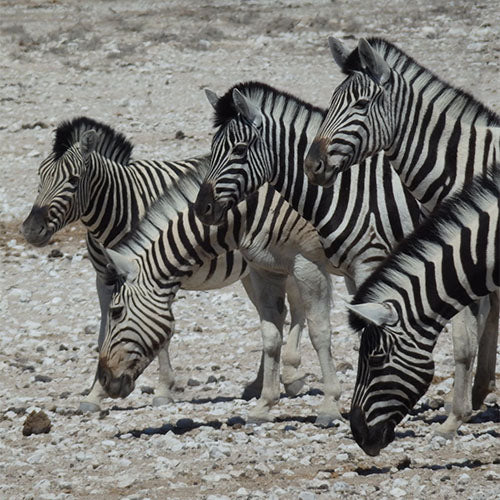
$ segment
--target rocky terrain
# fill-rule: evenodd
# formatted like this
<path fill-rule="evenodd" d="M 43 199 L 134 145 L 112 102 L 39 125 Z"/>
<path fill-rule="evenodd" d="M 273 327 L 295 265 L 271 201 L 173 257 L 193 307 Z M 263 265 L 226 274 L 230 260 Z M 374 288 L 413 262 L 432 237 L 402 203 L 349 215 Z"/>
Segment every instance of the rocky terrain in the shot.
<path fill-rule="evenodd" d="M 326 107 L 332 88 L 342 80 L 331 60 L 325 39 L 333 33 L 352 47 L 360 36 L 385 36 L 447 80 L 467 90 L 499 113 L 500 10 L 496 1 L 311 0 L 187 1 L 0 1 L 0 499 L 104 498 L 153 499 L 248 499 L 383 498 L 500 499 L 500 413 L 497 393 L 489 395 L 485 408 L 450 441 L 433 434 L 445 417 L 443 399 L 452 386 L 453 364 L 450 336 L 443 333 L 436 348 L 436 381 L 410 417 L 398 429 L 397 439 L 376 458 L 365 456 L 352 439 L 346 422 L 327 429 L 314 427 L 315 408 L 321 401 L 320 368 L 306 334 L 302 341 L 304 369 L 308 374 L 306 387 L 297 398 L 284 397 L 273 411 L 276 421 L 259 426 L 245 426 L 246 413 L 255 402 L 240 399 L 241 391 L 256 371 L 261 345 L 257 316 L 239 284 L 214 292 L 180 292 L 175 307 L 177 330 L 172 347 L 173 364 L 178 377 L 177 401 L 166 408 L 151 407 L 158 366 L 154 362 L 139 380 L 135 391 L 125 400 L 107 400 L 99 414 L 83 414 L 77 410 L 83 391 L 92 385 L 97 356 L 98 303 L 81 225 L 62 230 L 46 248 L 32 248 L 19 235 L 19 226 L 28 213 L 36 193 L 38 165 L 50 150 L 55 126 L 62 120 L 83 114 L 105 122 L 127 135 L 135 144 L 134 157 L 180 159 L 209 151 L 211 132 L 211 109 L 201 89 L 208 87 L 220 94 L 239 80 L 260 80 Z M 343 387 L 342 406 L 347 417 L 355 378 L 357 337 L 349 330 L 341 297 L 346 293 L 341 279 L 334 279 L 332 348 Z"/>

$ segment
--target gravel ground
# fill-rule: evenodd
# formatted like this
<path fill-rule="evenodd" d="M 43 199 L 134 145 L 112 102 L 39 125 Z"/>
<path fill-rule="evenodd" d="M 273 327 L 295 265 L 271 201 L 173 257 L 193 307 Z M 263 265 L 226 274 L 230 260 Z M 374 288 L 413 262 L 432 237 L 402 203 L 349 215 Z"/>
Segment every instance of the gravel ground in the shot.
<path fill-rule="evenodd" d="M 325 430 L 314 426 L 315 407 L 321 402 L 319 367 L 308 338 L 303 339 L 303 364 L 309 376 L 303 393 L 295 398 L 284 397 L 273 411 L 275 422 L 255 427 L 241 425 L 253 403 L 239 399 L 243 387 L 253 376 L 259 356 L 260 340 L 257 318 L 239 283 L 218 292 L 181 292 L 175 306 L 178 330 L 172 345 L 172 360 L 179 379 L 178 401 L 167 408 L 153 408 L 151 389 L 155 385 L 157 364 L 150 365 L 127 400 L 106 401 L 100 414 L 82 414 L 77 411 L 82 392 L 90 386 L 96 366 L 96 333 L 99 319 L 93 272 L 87 259 L 82 228 L 78 224 L 60 232 L 47 248 L 31 248 L 19 234 L 19 226 L 29 210 L 36 192 L 38 163 L 49 153 L 53 129 L 62 120 L 83 114 L 110 124 L 134 140 L 136 157 L 180 159 L 209 151 L 212 112 L 201 90 L 207 86 L 220 94 L 237 81 L 253 79 L 266 82 L 326 107 L 331 91 L 341 78 L 330 59 L 325 38 L 333 33 L 352 47 L 359 36 L 386 36 L 444 78 L 468 90 L 499 113 L 500 10 L 496 2 L 400 0 L 272 1 L 155 2 L 111 1 L 0 1 L 0 271 L 1 287 L 0 384 L 0 498 L 149 498 L 190 499 L 258 498 L 310 500 L 316 498 L 500 498 L 499 394 L 490 394 L 486 406 L 451 442 L 432 433 L 444 418 L 443 398 L 452 385 L 453 363 L 450 336 L 443 333 L 436 350 L 436 380 L 411 417 L 399 426 L 398 438 L 377 457 L 369 458 L 353 443 L 347 423 Z M 335 305 L 332 309 L 333 350 L 344 392 L 340 403 L 348 410 L 355 377 L 357 338 L 349 331 L 340 297 L 345 293 L 342 279 L 334 279 Z M 47 434 L 23 436 L 23 424 L 33 410 L 44 410 L 52 426 Z"/>

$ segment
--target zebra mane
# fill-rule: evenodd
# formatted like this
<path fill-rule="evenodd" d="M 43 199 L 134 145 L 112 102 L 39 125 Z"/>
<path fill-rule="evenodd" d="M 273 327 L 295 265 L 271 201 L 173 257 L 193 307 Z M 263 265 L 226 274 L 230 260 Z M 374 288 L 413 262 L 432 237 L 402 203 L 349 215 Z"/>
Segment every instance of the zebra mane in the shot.
<path fill-rule="evenodd" d="M 475 121 L 480 118 L 484 126 L 500 126 L 500 116 L 476 99 L 469 93 L 451 85 L 417 62 L 398 47 L 385 39 L 373 37 L 366 39 L 370 44 L 388 63 L 394 69 L 409 81 L 413 79 L 418 87 L 425 87 L 436 95 L 443 94 L 451 104 L 450 111 L 454 116 L 461 116 Z M 363 71 L 357 46 L 348 56 L 341 71 L 348 75 L 354 72 Z"/>
<path fill-rule="evenodd" d="M 92 129 L 96 131 L 99 138 L 95 151 L 105 157 L 120 164 L 125 165 L 129 163 L 132 152 L 133 146 L 123 134 L 114 130 L 109 126 L 105 124 L 84 116 L 72 119 L 71 121 L 65 121 L 59 124 L 55 132 L 55 137 L 53 145 L 53 152 L 55 161 L 60 158 L 76 143 L 80 140 L 81 136 L 84 132 Z"/>
<path fill-rule="evenodd" d="M 144 249 L 150 246 L 152 241 L 158 238 L 159 236 L 178 215 L 194 202 L 200 188 L 202 182 L 209 169 L 210 164 L 208 157 L 201 162 L 197 169 L 191 170 L 179 177 L 178 181 L 174 184 L 153 203 L 147 210 L 144 216 L 130 233 L 113 249 L 120 253 L 131 255 L 136 255 L 142 253 Z"/>
<path fill-rule="evenodd" d="M 279 90 L 267 84 L 256 81 L 248 81 L 239 83 L 230 88 L 223 96 L 218 99 L 215 109 L 213 120 L 213 124 L 215 129 L 228 124 L 232 120 L 237 118 L 239 114 L 234 105 L 233 98 L 233 90 L 236 89 L 256 103 L 264 104 L 269 99 L 273 99 L 276 103 L 280 97 L 288 103 L 293 102 L 298 106 L 303 107 L 310 111 L 325 114 L 325 110 L 315 106 L 287 92 Z"/>
<path fill-rule="evenodd" d="M 379 303 L 394 297 L 394 285 L 398 285 L 398 276 L 409 270 L 415 269 L 415 265 L 424 260 L 429 260 L 425 257 L 435 248 L 441 246 L 446 237 L 458 234 L 463 226 L 467 226 L 472 214 L 476 215 L 476 207 L 480 209 L 488 207 L 500 199 L 500 163 L 484 175 L 479 175 L 459 192 L 446 200 L 417 227 L 414 232 L 401 241 L 392 254 L 388 256 L 360 287 L 352 300 L 351 304 L 358 304 L 372 302 Z M 349 315 L 349 323 L 352 328 L 357 331 L 367 327 L 370 324 L 351 311 Z"/>

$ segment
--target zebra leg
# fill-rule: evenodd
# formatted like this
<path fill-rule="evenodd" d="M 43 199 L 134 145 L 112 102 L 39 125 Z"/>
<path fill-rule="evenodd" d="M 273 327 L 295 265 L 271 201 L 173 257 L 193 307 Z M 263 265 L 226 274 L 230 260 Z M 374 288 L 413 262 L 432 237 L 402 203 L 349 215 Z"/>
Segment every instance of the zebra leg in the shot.
<path fill-rule="evenodd" d="M 108 311 L 114 289 L 113 285 L 107 285 L 98 272 L 96 278 L 96 287 L 98 295 L 101 313 L 100 326 L 98 338 L 98 349 L 100 350 L 105 337 Z M 95 412 L 100 410 L 100 402 L 106 397 L 106 393 L 98 381 L 96 375 L 89 393 L 84 399 L 80 401 L 79 408 L 81 411 L 88 412 Z"/>
<path fill-rule="evenodd" d="M 338 404 L 341 393 L 341 389 L 331 353 L 331 329 L 330 325 L 331 287 L 330 276 L 319 269 L 316 265 L 300 257 L 295 260 L 294 275 L 301 294 L 302 302 L 305 309 L 311 341 L 319 359 L 323 380 L 324 399 L 318 410 L 318 414 L 315 424 L 322 426 L 329 426 L 334 420 L 343 420 Z"/>
<path fill-rule="evenodd" d="M 241 397 L 243 399 L 248 401 L 254 398 L 259 398 L 262 392 L 263 378 L 264 356 L 264 352 L 262 352 L 259 368 L 255 379 L 247 385 L 245 387 Z M 250 275 L 248 275 L 241 279 L 241 281 L 249 298 L 258 311 L 259 309 L 257 300 Z"/>
<path fill-rule="evenodd" d="M 306 375 L 303 370 L 299 369 L 301 362 L 300 344 L 302 331 L 305 325 L 305 314 L 301 298 L 299 289 L 295 280 L 288 277 L 286 285 L 287 297 L 290 307 L 291 323 L 289 332 L 286 343 L 283 350 L 282 361 L 282 375 L 281 380 L 284 385 L 286 393 L 290 396 L 296 396 L 302 389 L 305 383 Z"/>
<path fill-rule="evenodd" d="M 263 385 L 261 395 L 255 406 L 249 411 L 247 423 L 259 423 L 272 420 L 270 409 L 279 400 L 280 392 L 279 367 L 283 325 L 286 313 L 285 302 L 285 291 L 286 277 L 272 274 L 265 270 L 252 269 L 250 274 L 255 294 L 261 325 L 261 330 L 263 341 Z"/>
<path fill-rule="evenodd" d="M 490 302 L 490 308 L 481 337 L 479 341 L 477 366 L 472 393 L 472 406 L 473 410 L 479 410 L 486 396 L 495 390 L 496 382 L 495 378 L 496 362 L 496 356 L 498 340 L 499 316 L 499 308 L 500 292 L 490 294 L 487 298 Z"/>
<path fill-rule="evenodd" d="M 481 331 L 478 319 L 472 312 L 471 308 L 467 307 L 452 319 L 452 324 L 453 346 L 455 365 L 455 372 L 452 405 L 451 410 L 445 422 L 438 427 L 436 433 L 445 437 L 451 438 L 462 424 L 470 419 L 472 412 L 472 403 L 471 399 L 472 387 L 472 378 L 474 362 L 477 351 L 477 332 Z"/>
<path fill-rule="evenodd" d="M 159 353 L 158 352 L 159 372 L 159 382 L 155 397 L 153 399 L 153 406 L 158 407 L 172 403 L 174 400 L 172 393 L 175 386 L 175 378 L 173 368 L 172 368 L 169 356 L 169 346 L 173 333 L 173 329 Z"/>

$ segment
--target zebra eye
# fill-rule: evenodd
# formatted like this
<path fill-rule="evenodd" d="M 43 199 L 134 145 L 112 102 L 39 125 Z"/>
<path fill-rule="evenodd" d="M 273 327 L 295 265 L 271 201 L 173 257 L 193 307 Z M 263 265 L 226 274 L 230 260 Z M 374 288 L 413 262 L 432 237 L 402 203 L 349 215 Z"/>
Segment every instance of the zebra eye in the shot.
<path fill-rule="evenodd" d="M 370 101 L 367 99 L 360 99 L 355 103 L 352 106 L 354 109 L 361 110 L 365 109 L 368 105 Z"/>
<path fill-rule="evenodd" d="M 69 177 L 68 181 L 72 186 L 76 186 L 77 185 L 79 181 L 79 177 L 74 175 Z"/>
<path fill-rule="evenodd" d="M 110 309 L 110 315 L 112 320 L 117 321 L 119 320 L 122 315 L 124 307 L 122 306 L 112 306 Z"/>
<path fill-rule="evenodd" d="M 235 145 L 232 150 L 232 154 L 236 156 L 242 156 L 246 154 L 248 147 L 248 145 L 243 143 L 242 143 Z"/>

